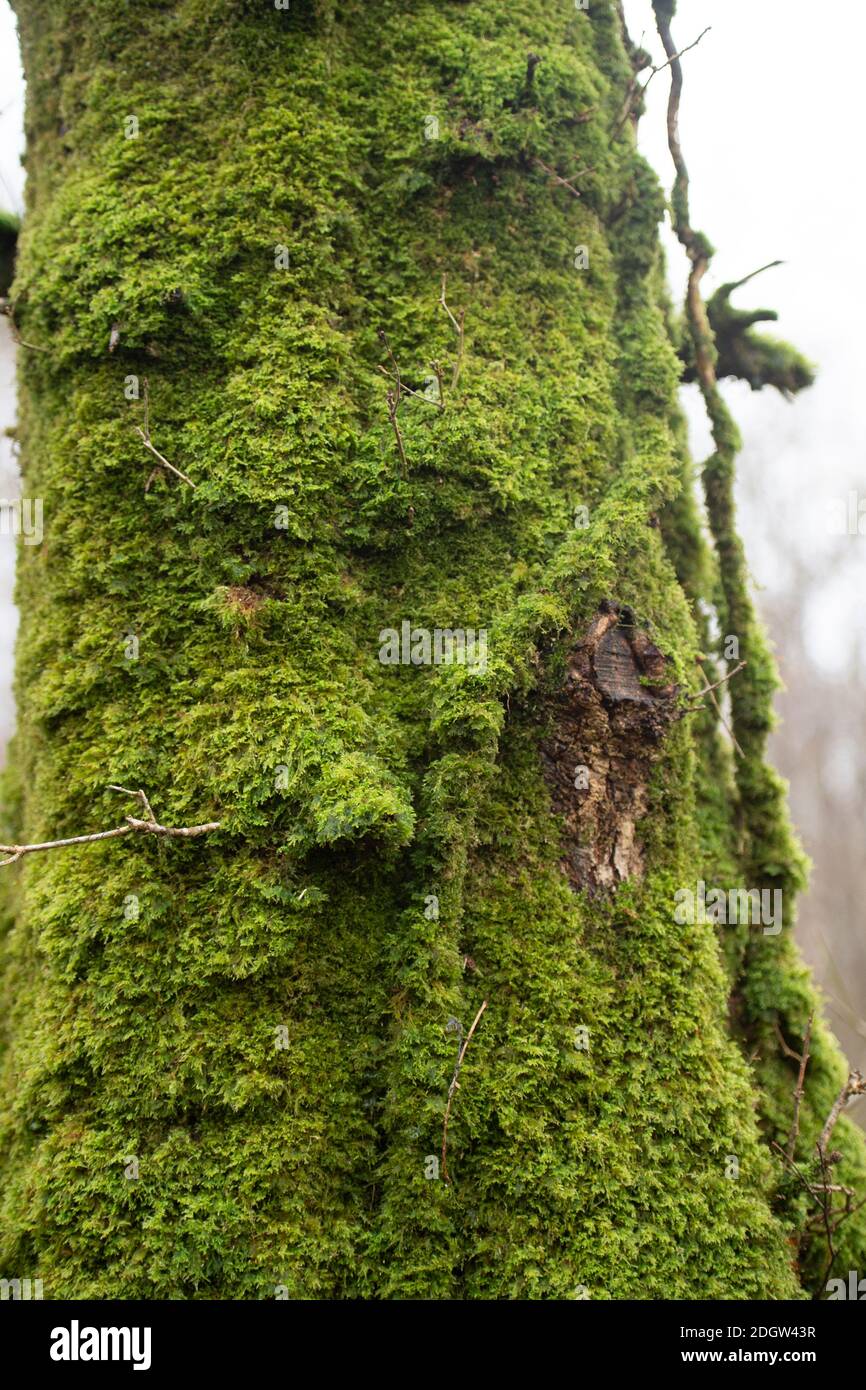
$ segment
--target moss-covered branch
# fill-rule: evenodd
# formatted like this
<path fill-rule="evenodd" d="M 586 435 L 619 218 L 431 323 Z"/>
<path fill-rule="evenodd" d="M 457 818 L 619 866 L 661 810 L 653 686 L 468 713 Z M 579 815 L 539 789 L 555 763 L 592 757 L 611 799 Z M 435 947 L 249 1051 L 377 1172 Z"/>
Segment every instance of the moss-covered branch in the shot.
<path fill-rule="evenodd" d="M 797 350 L 781 340 L 750 331 L 755 323 L 776 321 L 778 314 L 772 309 L 737 310 L 730 302 L 731 294 L 762 271 L 755 271 L 738 281 L 725 283 L 706 302 L 706 311 L 716 354 L 715 371 L 718 379 L 730 377 L 746 381 L 754 391 L 771 385 L 787 398 L 812 385 L 814 381 L 814 368 Z M 685 365 L 683 380 L 688 382 L 698 379 L 690 335 L 679 353 Z M 765 270 L 782 263 L 776 261 L 760 269 Z"/>
<path fill-rule="evenodd" d="M 747 662 L 742 677 L 731 685 L 730 695 L 734 737 L 740 754 L 736 761 L 738 859 L 749 882 L 772 886 L 782 892 L 786 925 L 794 923 L 794 897 L 805 881 L 805 860 L 790 828 L 783 782 L 766 763 L 766 743 L 773 721 L 772 701 L 778 682 L 775 666 L 751 599 L 745 554 L 736 526 L 734 495 L 735 461 L 741 445 L 738 430 L 717 384 L 722 361 L 709 312 L 700 288 L 714 252 L 707 238 L 690 225 L 689 177 L 680 142 L 679 111 L 683 77 L 671 31 L 674 0 L 653 0 L 659 34 L 671 61 L 671 86 L 667 117 L 669 146 L 676 173 L 672 197 L 674 227 L 691 263 L 685 304 L 691 360 L 708 415 L 715 447 L 702 470 L 707 511 L 718 563 L 720 583 L 718 609 L 722 638 L 735 637 L 737 654 Z M 769 1126 L 782 1132 L 791 1122 L 787 1104 L 780 1104 L 781 1086 L 787 1086 L 788 1058 L 780 1055 L 773 1036 L 779 1011 L 793 1031 L 801 1032 L 815 1005 L 788 933 L 774 941 L 763 936 L 742 939 L 742 957 L 734 963 L 732 986 L 735 1016 L 751 1045 L 760 1044 L 761 1107 Z M 799 1146 L 809 1153 L 814 1140 L 816 1119 L 845 1066 L 823 1023 L 815 1024 L 818 1043 L 808 1087 L 809 1124 Z M 804 1280 L 820 1280 L 821 1262 L 813 1231 L 800 1229 Z M 866 1178 L 862 1140 L 846 1134 L 845 1154 L 852 1177 L 861 1184 Z M 715 317 L 730 326 L 732 311 L 724 307 L 735 284 L 724 286 L 715 298 Z M 849 1252 L 862 1247 L 863 1229 L 852 1224 L 845 1232 Z M 797 1209 L 792 1190 L 787 1191 L 789 1217 L 796 1223 Z M 797 1136 L 800 1130 L 801 1096 L 797 1100 Z"/>

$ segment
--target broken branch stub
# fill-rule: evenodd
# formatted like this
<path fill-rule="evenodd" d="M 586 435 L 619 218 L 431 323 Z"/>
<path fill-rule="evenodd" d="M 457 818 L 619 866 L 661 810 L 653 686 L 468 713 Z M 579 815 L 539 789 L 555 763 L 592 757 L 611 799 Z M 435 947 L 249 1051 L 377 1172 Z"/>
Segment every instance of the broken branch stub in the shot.
<path fill-rule="evenodd" d="M 611 890 L 626 879 L 643 877 L 645 859 L 636 828 L 648 809 L 648 787 L 652 768 L 669 725 L 677 718 L 678 687 L 667 682 L 667 660 L 647 633 L 625 619 L 631 615 L 614 603 L 603 603 L 584 638 L 569 652 L 565 685 L 547 700 L 551 729 L 541 747 L 545 777 L 551 790 L 553 811 L 565 822 L 562 867 L 574 887 L 594 893 Z"/>

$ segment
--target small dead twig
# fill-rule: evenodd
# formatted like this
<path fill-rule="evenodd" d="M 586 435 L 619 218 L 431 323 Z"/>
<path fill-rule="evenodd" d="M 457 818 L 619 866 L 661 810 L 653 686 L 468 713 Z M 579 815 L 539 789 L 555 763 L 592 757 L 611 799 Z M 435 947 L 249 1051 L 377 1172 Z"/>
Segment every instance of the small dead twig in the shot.
<path fill-rule="evenodd" d="M 380 341 L 386 350 L 393 366 L 393 373 L 385 373 L 393 376 L 396 382 L 396 403 L 399 407 L 402 397 L 403 389 L 399 367 L 384 329 L 380 328 L 378 334 Z M 380 371 L 386 370 L 380 366 Z"/>
<path fill-rule="evenodd" d="M 828 1167 L 826 1153 L 822 1150 L 820 1140 L 816 1146 L 822 1173 L 822 1185 L 821 1194 L 819 1198 L 828 1251 L 828 1262 L 823 1276 L 813 1297 L 818 1298 L 821 1288 L 826 1287 L 836 1258 L 836 1253 L 833 1242 L 833 1237 L 838 1227 L 838 1223 L 834 1226 L 831 1220 L 832 1204 L 832 1196 L 828 1186 Z"/>
<path fill-rule="evenodd" d="M 135 832 L 148 833 L 170 838 L 192 838 L 221 829 L 221 822 L 205 823 L 188 827 L 167 827 L 157 822 L 145 792 L 141 789 L 134 791 L 111 784 L 110 789 L 139 800 L 145 813 L 146 820 L 126 815 L 124 824 L 108 830 L 50 841 L 23 845 L 0 845 L 0 852 L 11 856 L 0 861 L 0 866 L 11 864 L 28 854 L 110 839 Z"/>
<path fill-rule="evenodd" d="M 197 485 L 184 473 L 164 457 L 153 445 L 150 437 L 149 422 L 149 396 L 148 379 L 143 378 L 143 389 L 144 427 L 136 425 L 134 428 L 141 438 L 144 445 L 158 460 L 160 465 L 167 469 L 178 477 L 195 491 Z M 149 491 L 152 482 L 158 470 L 156 468 L 151 474 L 146 484 L 145 491 Z"/>
<path fill-rule="evenodd" d="M 121 794 L 140 800 L 148 820 L 152 823 L 156 823 L 156 819 L 146 794 L 143 789 L 133 790 L 128 789 L 116 784 L 109 784 L 109 790 L 115 791 Z"/>
<path fill-rule="evenodd" d="M 737 739 L 732 727 L 728 722 L 723 712 L 714 692 L 712 690 L 708 690 L 712 704 L 719 720 L 728 734 L 735 750 L 741 758 L 745 757 L 743 750 Z"/>
<path fill-rule="evenodd" d="M 686 698 L 690 700 L 698 700 L 714 691 L 738 674 L 747 664 L 746 660 L 742 660 L 730 671 L 724 676 L 717 681 L 692 695 Z"/>
<path fill-rule="evenodd" d="M 641 84 L 636 73 L 629 84 L 620 114 L 611 131 L 609 144 L 615 143 L 626 123 L 643 97 L 653 77 L 678 60 L 684 54 L 697 45 L 709 30 L 711 26 L 707 26 L 695 40 L 677 53 L 670 56 L 664 63 L 653 65 L 645 83 Z M 583 197 L 580 190 L 574 187 L 574 183 L 565 178 L 535 155 L 535 161 L 557 184 L 566 188 L 577 198 Z M 583 168 L 571 176 L 572 181 L 596 172 L 597 164 Z M 582 113 L 578 120 L 582 121 L 588 119 L 588 114 Z M 638 70 L 642 71 L 646 63 Z M 589 108 L 590 114 L 594 108 Z"/>
<path fill-rule="evenodd" d="M 794 1161 L 788 1157 L 786 1151 L 774 1139 L 771 1143 L 771 1147 L 775 1149 L 800 1180 L 805 1190 L 814 1197 L 813 1185 L 809 1181 L 802 1173 Z"/>
<path fill-rule="evenodd" d="M 32 343 L 21 338 L 14 316 L 14 310 L 11 301 L 5 299 L 0 302 L 0 313 L 6 316 L 9 322 L 11 334 L 16 345 L 32 350 L 40 352 L 48 352 L 47 348 Z"/>
<path fill-rule="evenodd" d="M 792 1123 L 787 1150 L 788 1160 L 793 1160 L 799 1133 L 800 1110 L 804 1091 L 804 1078 L 810 1055 L 810 1044 L 814 1013 L 810 1013 L 803 1037 L 802 1051 L 798 1054 L 789 1048 L 783 1037 L 777 1019 L 775 1023 L 776 1033 L 786 1055 L 799 1063 L 797 1082 L 793 1092 L 794 1104 Z"/>
<path fill-rule="evenodd" d="M 432 400 L 424 394 L 406 386 L 394 373 L 389 371 L 384 366 L 380 365 L 378 369 L 382 374 L 397 383 L 399 391 L 403 394 L 412 396 L 421 400 L 425 403 L 436 409 L 440 409 L 443 407 L 436 401 Z"/>
<path fill-rule="evenodd" d="M 559 185 L 565 187 L 578 199 L 582 198 L 582 194 L 578 189 L 574 187 L 573 183 L 561 176 L 557 171 L 547 164 L 537 156 L 535 156 L 535 163 L 551 178 Z M 582 170 L 571 177 L 576 178 L 588 173 L 593 172 L 592 168 Z"/>
<path fill-rule="evenodd" d="M 441 365 L 438 360 L 433 360 L 430 365 L 435 374 L 438 386 L 439 406 L 440 410 L 444 410 L 444 385 Z"/>
<path fill-rule="evenodd" d="M 443 272 L 442 279 L 442 285 L 439 303 L 449 318 L 458 336 L 458 352 L 452 375 L 451 390 L 455 390 L 463 363 L 465 340 L 464 322 L 465 318 L 465 309 L 460 310 L 459 321 L 455 316 L 448 305 L 446 299 L 446 292 L 447 276 Z"/>
<path fill-rule="evenodd" d="M 822 1277 L 812 1297 L 817 1300 L 827 1283 L 837 1256 L 834 1238 L 842 1224 L 866 1204 L 866 1198 L 853 1206 L 854 1192 L 847 1185 L 831 1181 L 833 1164 L 841 1159 L 841 1153 L 827 1152 L 833 1131 L 841 1113 L 851 1098 L 866 1093 L 866 1081 L 858 1071 L 851 1071 L 832 1106 L 815 1147 L 821 1172 L 821 1183 L 807 1179 L 794 1162 L 792 1155 L 798 1134 L 800 1104 L 803 1093 L 803 1081 L 808 1060 L 813 1015 L 810 1015 L 803 1041 L 803 1051 L 798 1055 L 787 1045 L 776 1022 L 777 1035 L 785 1055 L 799 1060 L 798 1082 L 794 1092 L 795 1104 L 794 1117 L 787 1152 L 774 1140 L 772 1145 L 796 1175 L 810 1198 L 817 1204 L 818 1210 L 810 1219 L 805 1231 L 815 1235 L 822 1229 L 827 1247 L 827 1263 Z M 834 1208 L 833 1197 L 837 1192 L 844 1197 L 844 1205 Z"/>
<path fill-rule="evenodd" d="M 689 714 L 708 708 L 704 705 L 696 702 L 708 695 L 718 719 L 728 734 L 735 750 L 741 758 L 745 756 L 733 729 L 726 718 L 714 693 L 716 689 L 734 676 L 746 665 L 745 660 L 717 682 L 711 685 L 707 685 L 703 690 L 687 698 L 689 702 L 682 711 L 683 714 Z"/>
<path fill-rule="evenodd" d="M 643 97 L 654 76 L 668 67 L 689 51 L 697 46 L 712 26 L 707 26 L 696 39 L 682 49 L 668 57 L 664 63 L 652 66 L 646 82 L 641 85 L 636 74 L 629 85 L 625 101 L 619 117 L 611 133 L 611 143 L 615 142 L 627 121 Z"/>
<path fill-rule="evenodd" d="M 397 419 L 399 400 L 397 393 L 389 389 L 386 396 L 389 417 L 395 436 L 402 464 L 404 477 L 408 477 L 408 461 L 406 455 L 402 436 Z"/>
<path fill-rule="evenodd" d="M 481 1005 L 465 1038 L 460 1048 L 453 1076 L 449 1087 L 443 1123 L 442 1155 L 441 1162 L 443 1181 L 450 1181 L 447 1168 L 447 1135 L 452 1101 L 458 1087 L 460 1073 L 470 1041 L 483 1014 L 489 1001 L 485 1000 Z"/>
<path fill-rule="evenodd" d="M 855 1070 L 850 1072 L 848 1077 L 830 1111 L 819 1138 L 817 1145 L 820 1154 L 825 1156 L 833 1131 L 842 1111 L 852 1098 L 859 1095 L 866 1094 L 866 1081 L 860 1072 Z"/>

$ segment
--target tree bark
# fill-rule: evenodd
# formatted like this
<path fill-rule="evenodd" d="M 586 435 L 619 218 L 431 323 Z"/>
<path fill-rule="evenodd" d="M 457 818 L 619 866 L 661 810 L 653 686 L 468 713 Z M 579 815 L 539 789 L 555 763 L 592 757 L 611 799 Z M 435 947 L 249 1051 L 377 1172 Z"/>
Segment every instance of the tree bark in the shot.
<path fill-rule="evenodd" d="M 815 1002 L 791 940 L 791 900 L 802 869 L 782 808 L 767 798 L 760 882 L 743 820 L 755 814 L 711 709 L 688 713 L 718 580 L 691 492 L 657 232 L 664 198 L 621 115 L 635 67 L 616 3 L 594 0 L 586 13 L 561 0 L 310 3 L 77 0 L 16 0 L 27 77 L 28 199 L 12 297 L 19 334 L 24 495 L 44 501 L 44 539 L 20 554 L 19 713 L 2 838 L 15 847 L 104 831 L 135 810 L 111 785 L 144 791 L 160 828 L 219 827 L 193 837 L 145 832 L 23 856 L 5 875 L 2 1273 L 43 1278 L 46 1298 L 783 1298 L 801 1295 L 824 1265 L 820 1236 L 802 1239 L 802 1199 L 770 1143 L 788 1141 L 797 1068 L 774 1041 L 777 1024 L 794 1045 Z M 676 921 L 676 891 L 700 884 L 786 891 L 785 931 Z M 836 1045 L 815 1019 L 797 1152 L 808 1157 L 846 1072 Z M 844 1117 L 837 1126 L 840 1183 L 866 1182 L 864 1145 Z M 863 1267 L 864 1226 L 852 1217 L 835 1237 L 840 1269 Z"/>

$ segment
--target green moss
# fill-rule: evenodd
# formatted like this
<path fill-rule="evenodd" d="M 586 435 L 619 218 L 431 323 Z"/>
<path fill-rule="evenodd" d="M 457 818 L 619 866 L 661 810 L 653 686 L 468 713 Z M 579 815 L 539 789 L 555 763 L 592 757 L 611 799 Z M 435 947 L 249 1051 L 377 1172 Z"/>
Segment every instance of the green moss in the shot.
<path fill-rule="evenodd" d="M 0 210 L 0 296 L 5 296 L 8 292 L 13 278 L 15 251 L 20 225 L 20 220 L 16 215 Z"/>
<path fill-rule="evenodd" d="M 726 977 L 712 928 L 673 924 L 675 887 L 734 863 L 787 862 L 785 833 L 767 823 L 739 858 L 740 826 L 707 782 L 725 764 L 708 717 L 682 719 L 665 742 L 644 824 L 648 874 L 602 902 L 568 887 L 538 756 L 544 698 L 602 598 L 628 603 L 651 629 L 681 687 L 696 689 L 697 609 L 715 575 L 697 528 L 675 398 L 679 372 L 662 301 L 656 226 L 663 199 L 628 133 L 609 143 L 631 73 L 615 4 L 594 4 L 592 18 L 549 1 L 419 4 L 409 25 L 402 4 L 228 4 L 216 24 L 204 0 L 121 9 L 107 0 L 72 0 L 47 12 L 18 0 L 28 84 L 29 201 L 13 294 L 21 331 L 48 350 L 23 359 L 21 408 L 27 494 L 45 499 L 45 542 L 20 556 L 19 730 L 7 792 L 8 837 L 29 841 L 109 827 L 129 809 L 107 784 L 144 787 L 166 825 L 220 821 L 220 832 L 187 842 L 138 836 L 27 859 L 6 873 L 4 1085 L 0 1123 L 0 1268 L 43 1278 L 46 1296 L 268 1298 L 283 1284 L 293 1297 L 573 1297 L 789 1297 L 799 1292 L 773 1188 L 779 1176 L 753 1115 L 757 1086 L 729 1030 Z M 412 625 L 488 631 L 486 667 L 382 665 L 380 632 Z M 387 411 L 382 329 L 413 392 L 443 364 L 444 411 L 410 395 L 399 406 L 405 470 Z M 487 999 L 451 1111 L 447 1182 L 433 1176 L 455 1056 L 454 1018 L 466 1029 Z M 194 490 L 160 472 L 142 442 L 144 376 L 153 445 L 195 482 Z M 465 311 L 465 349 L 456 386 L 457 334 L 438 302 L 444 274 L 451 311 Z M 536 162 L 566 173 L 589 167 L 578 200 Z M 758 775 L 749 803 L 776 812 L 776 785 Z"/>

